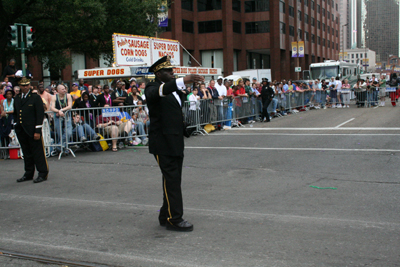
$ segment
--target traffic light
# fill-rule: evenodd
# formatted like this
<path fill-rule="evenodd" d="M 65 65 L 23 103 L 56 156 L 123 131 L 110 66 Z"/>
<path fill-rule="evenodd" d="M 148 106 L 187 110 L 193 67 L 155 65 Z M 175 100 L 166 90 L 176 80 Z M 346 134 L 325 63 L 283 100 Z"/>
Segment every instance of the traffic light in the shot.
<path fill-rule="evenodd" d="M 35 43 L 34 41 L 36 38 L 34 34 L 35 33 L 35 29 L 30 26 L 26 26 L 25 30 L 26 32 L 26 48 L 28 49 L 33 48 L 35 47 Z"/>
<path fill-rule="evenodd" d="M 18 47 L 18 27 L 14 25 L 10 25 L 8 28 L 8 46 L 13 47 Z"/>

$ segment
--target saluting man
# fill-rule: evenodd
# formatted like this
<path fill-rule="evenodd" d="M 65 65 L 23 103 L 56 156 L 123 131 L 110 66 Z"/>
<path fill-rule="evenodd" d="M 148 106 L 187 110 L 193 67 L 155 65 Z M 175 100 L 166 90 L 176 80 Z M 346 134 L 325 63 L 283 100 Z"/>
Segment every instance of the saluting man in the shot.
<path fill-rule="evenodd" d="M 25 172 L 22 178 L 18 179 L 17 182 L 22 182 L 31 180 L 35 183 L 39 183 L 47 180 L 49 170 L 45 154 L 42 135 L 41 134 L 44 116 L 44 109 L 42 100 L 40 95 L 31 92 L 30 87 L 30 80 L 24 77 L 19 83 L 21 93 L 15 97 L 14 104 L 14 120 L 15 130 L 24 156 Z M 35 165 L 38 172 L 38 177 L 34 180 L 33 180 L 35 169 Z"/>
<path fill-rule="evenodd" d="M 170 62 L 170 56 L 164 56 L 152 65 L 149 70 L 155 74 L 155 81 L 146 85 L 145 94 L 149 111 L 151 124 L 149 134 L 149 152 L 154 155 L 162 172 L 163 180 L 163 204 L 160 210 L 159 217 L 159 222 L 161 226 L 166 226 L 167 230 L 184 231 L 193 231 L 193 225 L 182 218 L 183 214 L 183 205 L 181 188 L 181 184 L 184 144 L 184 121 L 182 109 L 186 96 L 182 91 L 186 89 L 185 84 L 190 83 L 204 81 L 204 77 L 197 75 L 190 75 L 183 78 L 175 79 L 172 66 Z"/>

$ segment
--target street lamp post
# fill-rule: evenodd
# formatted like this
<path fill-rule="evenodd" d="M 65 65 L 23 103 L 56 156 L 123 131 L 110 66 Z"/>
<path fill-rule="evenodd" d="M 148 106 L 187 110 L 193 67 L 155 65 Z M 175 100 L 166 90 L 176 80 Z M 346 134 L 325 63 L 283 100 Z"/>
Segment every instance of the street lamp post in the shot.
<path fill-rule="evenodd" d="M 342 61 L 344 61 L 344 28 L 343 28 L 344 26 L 348 26 L 348 23 L 347 23 L 343 25 L 342 24 Z"/>

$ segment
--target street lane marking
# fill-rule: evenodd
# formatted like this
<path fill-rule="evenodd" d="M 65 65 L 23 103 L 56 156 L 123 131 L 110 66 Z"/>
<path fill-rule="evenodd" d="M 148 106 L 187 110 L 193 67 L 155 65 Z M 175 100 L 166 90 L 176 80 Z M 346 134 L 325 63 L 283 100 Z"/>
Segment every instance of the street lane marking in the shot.
<path fill-rule="evenodd" d="M 252 127 L 254 128 L 236 128 L 226 129 L 227 131 L 246 130 L 251 130 L 249 131 L 256 130 L 263 130 L 267 131 L 274 130 L 278 130 L 299 131 L 319 131 L 334 130 L 343 131 L 341 130 L 362 131 L 393 131 L 400 131 L 400 127 L 358 127 L 360 128 L 354 127 L 350 127 L 338 128 L 332 127 L 312 128 L 290 128 L 286 127 L 278 128 L 256 128 Z"/>
<path fill-rule="evenodd" d="M 274 148 L 268 147 L 269 148 L 255 147 L 220 147 L 214 146 L 216 147 L 192 147 L 188 146 L 190 147 L 184 147 L 187 149 L 206 149 L 219 150 L 223 149 L 230 150 L 278 150 L 283 151 L 281 150 L 290 151 L 339 151 L 360 152 L 400 152 L 400 150 L 396 149 L 357 149 L 335 148 L 288 148 L 278 147 Z"/>
<path fill-rule="evenodd" d="M 335 127 L 336 128 L 338 128 L 348 123 L 349 122 L 353 121 L 355 118 L 352 118 L 347 121 L 340 124 Z"/>
<path fill-rule="evenodd" d="M 351 223 L 360 224 L 369 227 L 374 226 L 378 227 L 386 225 L 400 228 L 400 223 L 367 221 L 350 219 L 332 218 L 299 215 L 283 214 L 276 214 L 256 212 L 221 210 L 195 208 L 185 207 L 185 210 L 190 210 L 194 212 L 202 212 L 210 216 L 219 216 L 223 217 L 226 215 L 235 216 L 239 219 L 253 219 L 251 216 L 258 218 L 286 220 L 290 219 L 294 219 L 310 221 L 322 221 L 324 224 L 327 221 L 345 223 Z M 146 208 L 153 211 L 153 209 L 159 209 L 159 205 L 140 204 L 105 201 L 66 198 L 37 196 L 29 195 L 20 195 L 5 193 L 0 193 L 0 199 L 3 198 L 2 201 L 9 200 L 7 201 L 12 201 L 16 199 L 25 199 L 28 201 L 41 201 L 44 203 L 55 204 L 57 202 L 70 202 L 83 203 L 87 205 L 94 205 L 103 206 L 107 205 L 120 206 L 128 206 L 134 209 L 141 209 Z"/>

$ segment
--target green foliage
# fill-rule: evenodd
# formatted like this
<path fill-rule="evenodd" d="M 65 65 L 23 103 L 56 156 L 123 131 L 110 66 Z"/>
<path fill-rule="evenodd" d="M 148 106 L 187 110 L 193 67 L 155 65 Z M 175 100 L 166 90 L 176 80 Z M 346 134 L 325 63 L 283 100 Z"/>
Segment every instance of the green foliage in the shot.
<path fill-rule="evenodd" d="M 71 62 L 70 55 L 65 51 L 83 53 L 92 58 L 97 59 L 101 53 L 106 53 L 105 58 L 111 58 L 112 52 L 112 33 L 122 33 L 139 35 L 154 36 L 158 26 L 147 18 L 157 17 L 161 0 L 33 0 L 0 0 L 0 34 L 0 50 L 6 52 L 2 54 L 2 63 L 8 57 L 18 55 L 18 51 L 7 47 L 7 27 L 15 23 L 26 23 L 36 28 L 36 47 L 28 53 L 41 59 L 47 67 L 53 70 L 62 69 Z"/>

